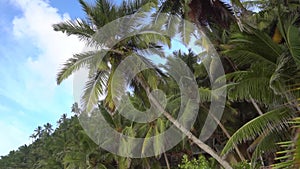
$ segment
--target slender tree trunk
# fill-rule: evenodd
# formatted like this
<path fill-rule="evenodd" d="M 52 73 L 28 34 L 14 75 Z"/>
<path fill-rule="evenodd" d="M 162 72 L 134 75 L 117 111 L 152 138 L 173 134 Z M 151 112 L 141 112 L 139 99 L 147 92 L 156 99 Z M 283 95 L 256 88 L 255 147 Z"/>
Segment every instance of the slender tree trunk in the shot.
<path fill-rule="evenodd" d="M 167 155 L 164 151 L 163 155 L 164 154 L 165 161 L 167 166 L 167 169 L 171 169 L 170 166 L 169 161 L 167 157 Z"/>
<path fill-rule="evenodd" d="M 188 130 L 177 121 L 171 114 L 164 110 L 164 109 L 156 99 L 150 93 L 150 88 L 143 77 L 144 76 L 136 76 L 136 78 L 135 78 L 142 86 L 146 92 L 149 98 L 152 102 L 159 110 L 159 111 L 164 113 L 162 114 L 176 127 L 194 143 L 200 148 L 203 150 L 215 159 L 226 169 L 232 169 L 232 168 L 228 162 L 224 160 L 210 147 L 195 136 Z"/>
<path fill-rule="evenodd" d="M 259 115 L 263 115 L 263 113 L 253 98 L 250 96 L 251 101 L 253 105 L 259 114 Z"/>
<path fill-rule="evenodd" d="M 175 119 L 167 112 L 165 111 L 163 111 L 164 116 L 170 121 L 183 133 L 191 140 L 200 148 L 206 152 L 219 162 L 225 169 L 232 169 L 232 168 L 227 161 L 223 160 L 213 149 L 206 144 L 200 140 L 195 136 L 188 130 L 185 128 Z"/>
<path fill-rule="evenodd" d="M 214 115 L 209 113 L 218 124 L 228 139 L 231 137 L 229 133 L 225 127 Z M 239 157 L 242 161 L 245 161 L 245 158 L 239 150 L 237 146 L 237 145 L 234 144 L 234 148 L 237 153 Z"/>

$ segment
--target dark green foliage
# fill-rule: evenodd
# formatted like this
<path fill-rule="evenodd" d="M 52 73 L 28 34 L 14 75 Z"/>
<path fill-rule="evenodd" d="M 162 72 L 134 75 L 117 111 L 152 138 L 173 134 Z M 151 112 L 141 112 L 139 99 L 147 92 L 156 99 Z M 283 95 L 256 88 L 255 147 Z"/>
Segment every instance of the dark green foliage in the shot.
<path fill-rule="evenodd" d="M 51 133 L 52 129 L 51 125 L 48 123 L 43 127 L 39 127 L 34 131 L 42 133 L 38 135 L 34 134 L 34 139 L 33 143 L 28 146 L 26 145 L 22 146 L 16 151 L 12 151 L 6 156 L 1 157 L 0 164 L 0 169 L 16 169 L 20 168 L 25 169 L 39 169 L 37 168 L 47 169 L 78 168 L 76 167 L 86 168 L 90 165 L 88 160 L 94 160 L 88 157 L 92 156 L 96 156 L 105 155 L 105 152 L 101 152 L 98 147 L 84 132 L 76 116 L 68 118 L 64 114 L 58 122 L 59 126 L 53 133 Z M 97 165 L 101 163 L 101 161 L 93 161 L 92 164 Z"/>
<path fill-rule="evenodd" d="M 208 160 L 202 155 L 199 156 L 198 159 L 194 158 L 190 160 L 189 160 L 187 155 L 184 155 L 182 161 L 182 163 L 178 165 L 180 169 L 214 169 L 218 166 L 216 166 L 216 161 L 212 158 L 208 159 Z"/>

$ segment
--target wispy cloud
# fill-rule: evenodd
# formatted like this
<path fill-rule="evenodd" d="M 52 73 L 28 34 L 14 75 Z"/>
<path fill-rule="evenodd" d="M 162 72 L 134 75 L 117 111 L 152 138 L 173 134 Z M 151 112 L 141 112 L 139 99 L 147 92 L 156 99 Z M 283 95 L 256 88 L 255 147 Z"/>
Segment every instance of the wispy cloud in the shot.
<path fill-rule="evenodd" d="M 58 119 L 60 114 L 69 112 L 73 101 L 72 88 L 72 79 L 70 79 L 61 86 L 57 86 L 55 80 L 56 74 L 59 69 L 61 64 L 75 53 L 81 52 L 84 46 L 76 37 L 68 37 L 61 33 L 53 31 L 52 24 L 57 23 L 69 18 L 68 14 L 59 14 L 57 9 L 50 6 L 47 1 L 39 0 L 9 0 L 13 6 L 6 6 L 20 11 L 20 13 L 7 23 L 0 23 L 1 27 L 6 27 L 4 30 L 8 31 L 7 26 L 11 26 L 10 30 L 0 44 L 0 46 L 6 46 L 1 48 L 0 69 L 1 82 L 0 85 L 0 100 L 11 100 L 4 102 L 0 102 L 0 133 L 2 136 L 7 135 L 7 130 L 18 135 L 18 138 L 13 134 L 7 136 L 0 140 L 0 155 L 6 155 L 11 149 L 15 149 L 19 146 L 28 142 L 28 137 L 37 125 L 41 125 L 47 122 L 54 122 Z"/>

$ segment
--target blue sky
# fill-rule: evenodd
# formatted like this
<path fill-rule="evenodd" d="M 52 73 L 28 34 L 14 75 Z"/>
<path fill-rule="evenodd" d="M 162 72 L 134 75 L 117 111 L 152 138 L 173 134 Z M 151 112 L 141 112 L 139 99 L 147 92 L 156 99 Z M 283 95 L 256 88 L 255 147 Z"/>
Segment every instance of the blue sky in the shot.
<path fill-rule="evenodd" d="M 56 126 L 56 122 L 64 112 L 70 115 L 70 108 L 73 102 L 72 77 L 59 86 L 56 85 L 56 74 L 63 62 L 73 54 L 81 52 L 85 45 L 75 37 L 69 37 L 59 32 L 54 32 L 51 25 L 67 19 L 80 17 L 84 16 L 77 0 L 1 0 L 0 3 L 0 136 L 0 156 L 8 154 L 10 150 L 15 150 L 20 146 L 31 142 L 29 137 L 37 126 L 42 125 L 48 122 Z"/>

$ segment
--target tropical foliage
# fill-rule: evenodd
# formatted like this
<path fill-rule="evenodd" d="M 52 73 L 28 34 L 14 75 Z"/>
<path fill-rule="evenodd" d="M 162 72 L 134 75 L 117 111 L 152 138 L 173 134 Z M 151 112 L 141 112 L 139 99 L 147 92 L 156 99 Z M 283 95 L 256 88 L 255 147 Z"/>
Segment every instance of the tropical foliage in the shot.
<path fill-rule="evenodd" d="M 88 68 L 88 76 L 80 103 L 73 104 L 72 111 L 76 114 L 68 119 L 64 114 L 59 121 L 59 127 L 53 131 L 51 124 L 38 127 L 30 137 L 35 141 L 30 146 L 25 145 L 0 159 L 0 168 L 146 168 L 225 168 L 256 168 L 270 166 L 277 168 L 299 168 L 300 164 L 299 130 L 300 68 L 300 2 L 292 0 L 250 1 L 231 0 L 229 5 L 219 0 L 166 0 L 162 1 L 148 0 L 125 1 L 119 6 L 112 5 L 106 0 L 98 0 L 93 4 L 79 0 L 87 18 L 63 22 L 54 25 L 54 30 L 63 32 L 69 35 L 75 35 L 94 50 L 76 54 L 65 63 L 57 75 L 57 84 L 61 83 L 71 75 L 83 68 Z M 146 153 L 149 143 L 148 138 L 161 134 L 173 125 L 186 136 L 180 143 L 170 150 L 163 152 L 160 146 L 160 140 L 156 140 L 153 148 L 156 156 L 138 159 L 118 156 L 102 149 L 85 133 L 77 118 L 95 119 L 99 115 L 103 116 L 111 128 L 125 135 L 133 137 L 145 138 L 141 152 Z M 195 79 L 197 88 L 190 88 L 192 97 L 197 90 L 200 98 L 198 103 L 197 117 L 183 116 L 188 121 L 195 118 L 194 125 L 182 124 L 174 117 L 179 116 L 182 103 L 187 100 L 182 99 L 180 85 L 171 76 L 171 72 L 178 72 L 177 60 L 184 61 Z M 125 93 L 136 110 L 145 111 L 154 104 L 163 114 L 150 123 L 133 122 L 122 116 L 121 110 L 134 114 L 132 107 L 125 106 L 120 108 L 114 97 L 117 92 L 119 98 Z M 126 87 L 117 84 L 122 84 L 122 79 L 113 77 L 124 60 L 134 55 L 142 64 L 152 68 L 138 72 L 128 83 Z M 162 32 L 169 31 L 168 36 L 151 32 L 129 36 L 124 35 L 129 28 L 121 26 L 126 24 L 143 30 L 140 20 L 155 25 L 155 29 Z M 212 101 L 222 97 L 221 90 L 227 89 L 223 118 L 219 121 L 210 110 Z M 204 144 L 199 138 L 207 117 L 219 125 Z M 183 44 L 188 44 L 194 40 L 204 50 L 197 55 L 194 49 L 179 48 L 170 53 L 174 39 L 179 38 Z M 111 32 L 120 32 L 116 37 L 100 31 L 104 26 L 121 17 L 126 18 L 116 27 L 110 27 Z M 216 78 L 214 73 L 219 70 L 214 57 L 209 57 L 212 51 L 211 46 L 219 56 L 226 74 Z M 158 104 L 157 98 L 149 93 L 159 90 L 165 94 L 165 101 Z M 194 36 L 196 32 L 191 25 L 199 29 L 203 36 Z M 212 84 L 218 84 L 226 80 L 226 84 L 213 89 Z M 186 106 L 183 112 L 193 112 L 192 106 Z M 160 64 L 152 62 L 154 56 L 159 56 Z M 205 40 L 204 36 L 211 40 L 212 46 Z M 183 22 L 184 18 L 192 23 Z M 137 59 L 132 65 L 138 64 Z M 177 21 L 176 16 L 182 19 Z M 118 40 L 119 36 L 125 39 Z M 161 104 L 165 105 L 163 111 Z"/>

